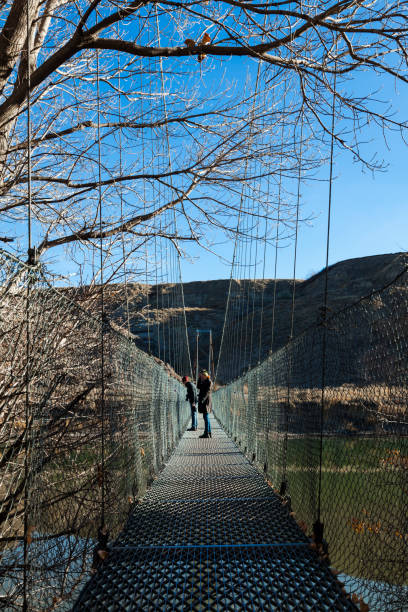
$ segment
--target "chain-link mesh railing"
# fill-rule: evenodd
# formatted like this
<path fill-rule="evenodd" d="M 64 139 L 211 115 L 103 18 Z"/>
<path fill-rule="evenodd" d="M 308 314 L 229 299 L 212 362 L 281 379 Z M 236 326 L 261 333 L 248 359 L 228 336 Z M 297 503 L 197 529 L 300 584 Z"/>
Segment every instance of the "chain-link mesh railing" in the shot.
<path fill-rule="evenodd" d="M 74 291 L 55 290 L 48 285 L 39 269 L 29 267 L 3 254 L 0 264 L 0 608 L 10 610 L 37 610 L 70 609 L 77 586 L 88 577 L 97 546 L 99 528 L 105 523 L 111 538 L 119 532 L 135 499 L 143 493 L 163 464 L 186 426 L 189 409 L 185 399 L 185 391 L 175 375 L 137 348 L 131 339 L 116 331 L 106 322 L 103 326 L 99 319 L 81 308 L 75 300 Z M 100 562 L 104 556 L 103 550 L 96 560 Z"/>
<path fill-rule="evenodd" d="M 362 597 L 372 610 L 407 610 L 408 606 L 408 427 L 407 400 L 408 328 L 407 309 L 408 301 L 407 270 L 392 284 L 336 314 L 299 336 L 244 376 L 214 393 L 214 412 L 227 431 L 241 446 L 242 450 L 264 470 L 270 482 L 292 507 L 303 530 L 311 536 L 317 520 L 324 525 L 322 554 L 327 541 L 330 563 L 356 602 Z"/>

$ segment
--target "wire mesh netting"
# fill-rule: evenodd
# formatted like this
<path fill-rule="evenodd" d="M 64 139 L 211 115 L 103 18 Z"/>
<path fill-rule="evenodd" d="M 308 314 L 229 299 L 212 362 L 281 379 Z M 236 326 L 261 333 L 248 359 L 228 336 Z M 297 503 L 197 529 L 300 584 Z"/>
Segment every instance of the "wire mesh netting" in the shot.
<path fill-rule="evenodd" d="M 3 253 L 0 263 L 0 467 L 0 608 L 19 611 L 24 606 L 31 610 L 70 609 L 76 592 L 91 567 L 99 526 L 106 523 L 111 539 L 119 533 L 136 498 L 142 495 L 173 449 L 186 425 L 190 410 L 185 400 L 185 390 L 171 370 L 138 349 L 132 340 L 113 328 L 82 308 L 75 299 L 75 291 L 59 291 L 50 287 L 39 268 L 30 268 Z"/>
<path fill-rule="evenodd" d="M 312 535 L 315 522 L 319 520 L 325 525 L 321 553 L 326 554 L 326 543 L 331 564 L 355 599 L 363 597 L 372 610 L 408 610 L 408 429 L 407 407 L 408 303 L 407 270 L 394 282 L 338 313 L 326 316 L 322 322 L 291 341 L 241 378 L 218 390 L 214 395 L 214 411 L 227 431 L 239 444 L 241 449 L 262 468 L 275 488 L 292 506 L 300 526 L 308 535 Z M 220 369 L 227 370 L 229 356 L 224 354 Z"/>

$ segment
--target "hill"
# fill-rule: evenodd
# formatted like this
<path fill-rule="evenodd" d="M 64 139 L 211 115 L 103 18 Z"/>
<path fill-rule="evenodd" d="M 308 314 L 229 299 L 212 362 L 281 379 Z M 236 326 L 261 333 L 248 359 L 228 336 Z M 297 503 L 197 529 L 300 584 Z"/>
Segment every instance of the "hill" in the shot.
<path fill-rule="evenodd" d="M 277 350 L 287 342 L 289 335 L 293 282 L 288 279 L 277 279 L 276 284 L 276 297 L 275 316 L 273 317 L 273 306 L 275 283 L 273 279 L 259 280 L 243 280 L 233 281 L 231 288 L 232 303 L 239 297 L 246 299 L 249 308 L 240 313 L 240 321 L 248 319 L 247 327 L 253 331 L 252 351 L 247 350 L 246 363 L 242 365 L 242 370 L 258 362 L 258 339 L 260 335 L 260 321 L 262 320 L 262 344 L 260 354 L 261 360 L 267 356 L 271 348 L 273 318 L 274 322 L 273 350 Z M 395 253 L 345 260 L 330 266 L 328 273 L 328 305 L 331 314 L 390 283 L 408 264 L 408 256 L 404 253 Z M 148 285 L 134 283 L 127 285 L 127 298 L 130 331 L 141 348 L 147 350 L 150 342 L 150 350 L 155 356 L 159 354 L 158 324 L 168 323 L 176 325 L 176 320 L 180 321 L 180 299 L 178 286 L 172 284 Z M 196 329 L 212 329 L 216 362 L 223 327 L 229 280 L 220 280 L 190 282 L 183 285 L 191 354 L 195 356 Z M 324 297 L 325 274 L 323 270 L 306 280 L 296 279 L 295 291 L 294 337 L 319 321 Z M 127 315 L 125 285 L 110 285 L 107 291 L 107 306 L 110 318 L 122 327 L 126 326 Z M 199 361 L 202 365 L 208 362 L 207 340 L 203 337 Z"/>

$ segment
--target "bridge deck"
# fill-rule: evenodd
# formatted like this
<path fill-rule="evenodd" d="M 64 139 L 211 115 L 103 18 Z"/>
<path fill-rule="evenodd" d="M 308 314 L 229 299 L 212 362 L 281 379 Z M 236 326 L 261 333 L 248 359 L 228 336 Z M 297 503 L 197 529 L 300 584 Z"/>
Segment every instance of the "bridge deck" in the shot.
<path fill-rule="evenodd" d="M 354 605 L 345 598 L 332 574 L 310 548 L 308 540 L 260 474 L 213 420 L 213 439 L 197 439 L 200 432 L 186 432 L 166 467 L 131 515 L 125 528 L 112 547 L 108 560 L 86 586 L 73 609 L 77 611 L 185 610 L 232 610 L 236 611 L 259 610 L 355 610 Z"/>

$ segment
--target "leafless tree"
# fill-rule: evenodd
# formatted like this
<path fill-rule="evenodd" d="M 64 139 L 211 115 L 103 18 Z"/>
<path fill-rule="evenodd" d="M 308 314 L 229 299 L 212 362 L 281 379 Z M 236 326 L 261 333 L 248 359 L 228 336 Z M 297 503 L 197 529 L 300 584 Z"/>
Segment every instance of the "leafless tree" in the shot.
<path fill-rule="evenodd" d="M 143 353 L 122 333 L 80 306 L 82 288 L 72 288 L 58 291 L 39 278 L 33 288 L 33 269 L 8 256 L 0 255 L 0 447 L 0 539 L 2 587 L 0 597 L 1 605 L 11 610 L 22 610 L 24 596 L 29 600 L 29 609 L 51 610 L 70 599 L 88 570 L 98 528 L 101 523 L 101 510 L 113 538 L 121 528 L 135 496 L 141 495 L 178 437 L 185 416 L 181 414 L 177 391 L 184 398 L 184 392 L 174 371 Z M 171 412 L 171 424 L 162 433 L 160 413 L 167 407 Z M 152 379 L 159 383 L 153 409 Z M 104 329 L 104 357 L 102 370 L 101 351 L 102 325 Z M 152 412 L 158 428 L 152 435 Z"/>
<path fill-rule="evenodd" d="M 244 188 L 246 199 L 262 199 L 261 215 L 273 217 L 275 202 L 263 179 L 273 183 L 279 169 L 288 177 L 295 176 L 300 162 L 310 171 L 325 157 L 325 137 L 330 137 L 333 102 L 338 121 L 334 136 L 338 144 L 369 165 L 359 149 L 360 131 L 368 121 L 403 131 L 407 125 L 371 95 L 372 82 L 365 73 L 407 81 L 407 1 L 357 0 L 322 2 L 255 3 L 251 1 L 123 2 L 97 0 L 91 3 L 29 0 L 4 1 L 0 47 L 0 73 L 1 101 L 0 179 L 2 242 L 26 248 L 24 223 L 27 217 L 28 150 L 31 154 L 31 189 L 34 241 L 39 254 L 64 246 L 70 247 L 72 257 L 81 264 L 90 248 L 102 236 L 111 279 L 117 273 L 122 257 L 145 248 L 149 240 L 164 237 L 175 245 L 204 237 L 208 224 L 233 232 Z M 304 139 L 313 145 L 299 161 L 299 126 L 302 121 Z M 31 119 L 30 144 L 27 127 L 28 105 Z M 282 121 L 284 125 L 284 147 L 280 142 Z"/>

